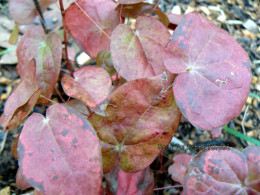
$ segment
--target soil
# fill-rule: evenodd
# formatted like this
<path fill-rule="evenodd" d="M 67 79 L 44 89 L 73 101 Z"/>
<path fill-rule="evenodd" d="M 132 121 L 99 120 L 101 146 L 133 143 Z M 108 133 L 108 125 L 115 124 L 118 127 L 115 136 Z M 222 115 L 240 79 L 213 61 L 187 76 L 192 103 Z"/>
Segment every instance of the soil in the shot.
<path fill-rule="evenodd" d="M 260 46 L 260 35 L 259 31 L 260 17 L 260 8 L 258 0 L 229 0 L 225 1 L 221 0 L 162 0 L 159 5 L 162 10 L 179 14 L 184 14 L 188 12 L 195 11 L 204 15 L 222 28 L 229 32 L 247 52 L 251 61 L 252 77 L 252 81 L 250 89 L 250 95 L 240 115 L 227 125 L 236 131 L 243 132 L 243 127 L 247 136 L 260 139 Z M 5 146 L 0 154 L 0 194 L 4 194 L 3 188 L 13 194 L 23 194 L 31 191 L 32 189 L 22 191 L 17 188 L 15 181 L 16 172 L 18 167 L 18 161 L 11 155 L 11 147 L 14 140 L 23 127 L 21 126 L 16 129 L 8 132 L 7 136 L 0 132 L 0 149 L 2 144 Z M 224 131 L 219 138 L 213 139 L 207 131 L 196 129 L 187 121 L 183 119 L 179 127 L 175 137 L 186 145 L 209 145 L 217 145 L 221 144 L 239 149 L 242 149 L 251 144 L 233 136 Z M 10 53 L 9 60 L 14 60 L 13 64 L 3 60 L 5 54 L 0 56 L 1 61 L 0 66 L 0 114 L 3 113 L 4 106 L 6 99 L 10 96 L 11 92 L 20 80 L 16 72 L 15 54 Z M 155 183 L 155 189 L 179 184 L 174 182 L 168 174 L 167 169 L 173 162 L 173 156 L 179 153 L 184 153 L 184 151 L 179 151 L 173 152 L 169 151 L 165 151 L 162 155 L 155 160 L 151 167 L 154 171 Z M 14 24 L 8 13 L 8 4 L 1 1 L 0 20 L 4 18 L 8 23 Z M 173 188 L 155 191 L 154 194 L 180 194 L 182 188 Z M 0 52 L 12 46 L 4 44 L 4 40 L 0 39 Z M 1 21 L 0 26 L 0 33 L 3 31 L 11 33 L 11 29 L 6 29 L 6 26 Z M 193 150 L 191 154 L 195 155 L 198 151 Z"/>

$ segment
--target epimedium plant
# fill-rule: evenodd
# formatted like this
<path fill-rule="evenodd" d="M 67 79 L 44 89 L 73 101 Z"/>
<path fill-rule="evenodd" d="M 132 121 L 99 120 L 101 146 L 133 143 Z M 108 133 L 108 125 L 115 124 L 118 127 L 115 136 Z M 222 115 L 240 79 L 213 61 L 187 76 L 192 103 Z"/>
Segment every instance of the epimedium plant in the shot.
<path fill-rule="evenodd" d="M 106 193 L 101 187 L 103 173 L 108 186 L 106 190 L 107 194 L 153 194 L 153 173 L 148 167 L 162 151 L 158 146 L 168 144 L 177 130 L 181 115 L 187 118 L 195 127 L 212 132 L 215 137 L 220 134 L 221 128 L 240 113 L 249 93 L 251 78 L 249 58 L 241 47 L 228 33 L 197 13 L 190 13 L 183 16 L 165 14 L 155 5 L 139 0 L 76 0 L 64 11 L 63 0 L 59 0 L 63 19 L 64 41 L 67 67 L 70 74 L 61 73 L 62 41 L 56 32 L 48 32 L 45 27 L 42 13 L 54 0 L 9 0 L 10 13 L 15 21 L 21 24 L 29 24 L 33 22 L 37 14 L 41 16 L 42 26 L 30 27 L 20 41 L 17 48 L 18 63 L 17 70 L 22 80 L 7 101 L 0 121 L 4 131 L 14 129 L 25 120 L 23 128 L 14 145 L 14 153 L 18 150 L 19 168 L 17 175 L 17 184 L 22 190 L 32 186 L 44 194 L 91 194 Z M 77 45 L 96 61 L 97 66 L 86 66 L 74 71 L 68 58 L 67 43 L 67 31 L 71 36 Z M 232 149 L 228 151 L 242 159 L 244 166 L 234 174 L 245 174 L 240 178 L 246 179 L 246 166 L 259 171 L 259 148 L 251 149 L 249 148 L 243 157 Z M 192 186 L 198 185 L 193 178 L 202 173 L 209 164 L 209 160 L 201 160 L 197 164 L 193 159 L 190 164 L 193 168 L 183 185 L 186 194 L 191 194 Z M 50 105 L 55 85 L 60 82 L 65 93 L 76 100 L 77 109 L 71 100 L 64 104 L 58 103 Z M 35 105 L 40 103 L 49 106 L 45 116 L 38 113 L 31 113 Z M 255 184 L 250 186 L 251 191 L 258 193 L 259 173 L 249 177 Z M 228 181 L 224 171 L 219 173 L 224 182 Z M 227 155 L 225 151 L 217 151 L 220 157 Z M 136 19 L 134 26 L 129 24 L 130 18 Z M 228 160 L 221 160 L 220 166 Z M 202 176 L 204 180 L 210 182 L 207 177 Z M 251 161 L 247 166 L 246 161 Z M 173 30 L 172 36 L 169 30 Z"/>

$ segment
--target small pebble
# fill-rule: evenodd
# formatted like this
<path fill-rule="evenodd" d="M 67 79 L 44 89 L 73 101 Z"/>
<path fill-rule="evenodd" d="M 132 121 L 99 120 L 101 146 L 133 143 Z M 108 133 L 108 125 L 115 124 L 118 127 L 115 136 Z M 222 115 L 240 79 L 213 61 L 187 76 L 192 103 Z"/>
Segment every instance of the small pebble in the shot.
<path fill-rule="evenodd" d="M 260 91 L 260 84 L 257 84 L 256 86 L 256 90 Z"/>
<path fill-rule="evenodd" d="M 254 76 L 253 76 L 252 80 L 252 84 L 255 85 L 256 85 L 258 81 L 258 77 Z"/>

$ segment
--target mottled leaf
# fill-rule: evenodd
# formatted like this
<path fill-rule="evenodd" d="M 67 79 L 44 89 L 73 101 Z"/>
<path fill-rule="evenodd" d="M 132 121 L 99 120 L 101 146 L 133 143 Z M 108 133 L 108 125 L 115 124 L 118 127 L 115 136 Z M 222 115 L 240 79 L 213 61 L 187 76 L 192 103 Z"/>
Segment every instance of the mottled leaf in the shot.
<path fill-rule="evenodd" d="M 112 34 L 111 41 L 111 52 L 112 58 L 115 68 L 120 75 L 129 81 L 135 79 L 149 77 L 161 74 L 165 69 L 163 62 L 163 50 L 165 45 L 170 38 L 170 34 L 163 24 L 155 19 L 146 16 L 142 16 L 137 18 L 136 25 L 136 30 L 132 30 L 129 26 L 125 24 L 121 24 L 116 27 Z"/>
<path fill-rule="evenodd" d="M 251 146 L 245 149 L 242 153 L 232 148 L 228 148 L 225 150 L 203 150 L 195 157 L 190 161 L 188 170 L 186 173 L 184 180 L 184 186 L 185 194 L 197 194 L 201 195 L 205 194 L 227 194 L 225 195 L 232 194 L 260 194 L 259 183 L 260 185 L 260 159 L 259 161 L 260 148 Z"/>
<path fill-rule="evenodd" d="M 25 73 L 25 75 L 21 78 L 21 82 L 20 83 L 13 92 L 5 104 L 4 112 L 1 117 L 0 119 L 0 123 L 3 128 L 3 132 L 4 131 L 16 128 L 18 125 L 22 123 L 31 112 L 32 111 L 34 106 L 39 98 L 41 93 L 41 91 L 37 86 L 35 78 L 35 67 L 33 59 L 28 65 L 28 69 Z"/>
<path fill-rule="evenodd" d="M 80 69 L 74 73 L 74 79 L 66 74 L 63 78 L 61 82 L 64 90 L 67 95 L 76 98 L 80 100 L 90 107 L 95 111 L 100 114 L 105 115 L 105 110 L 107 103 L 107 98 L 110 93 L 112 84 L 110 77 L 106 70 L 102 68 L 92 66 L 88 66 Z"/>
<path fill-rule="evenodd" d="M 110 75 L 111 76 L 117 74 L 116 69 L 115 71 L 111 56 L 111 52 L 109 51 L 102 51 L 98 53 L 96 60 L 96 65 L 105 69 Z"/>
<path fill-rule="evenodd" d="M 174 162 L 170 167 L 169 165 L 168 172 L 171 176 L 171 178 L 175 181 L 179 182 L 179 183 L 183 184 L 183 180 L 185 175 L 185 173 L 188 167 L 188 165 L 193 156 L 186 154 L 178 154 L 173 158 Z"/>
<path fill-rule="evenodd" d="M 66 10 L 65 15 L 65 24 L 73 38 L 83 51 L 87 52 L 91 58 L 95 59 L 98 53 L 103 50 L 109 50 L 110 38 L 111 33 L 115 27 L 119 24 L 120 21 L 119 12 L 115 10 L 117 4 L 112 0 L 93 0 L 89 1 L 83 0 L 79 0 L 74 3 Z M 77 20 L 74 19 L 77 18 Z"/>
<path fill-rule="evenodd" d="M 123 17 L 127 17 L 136 18 L 140 16 L 151 15 L 152 13 L 156 13 L 159 18 L 163 24 L 164 24 L 167 28 L 169 24 L 169 20 L 167 16 L 158 6 L 156 8 L 154 4 L 145 3 L 141 2 L 142 3 L 131 4 L 127 4 L 123 5 L 119 4 L 117 7 L 117 9 L 121 11 L 121 16 Z"/>
<path fill-rule="evenodd" d="M 20 168 L 18 168 L 16 175 L 16 184 L 18 188 L 22 190 L 26 190 L 27 188 L 31 187 L 31 184 L 28 183 L 26 179 L 22 174 L 20 170 Z"/>
<path fill-rule="evenodd" d="M 248 146 L 247 148 L 243 150 L 243 152 L 246 156 L 247 157 L 248 169 L 248 176 L 245 181 L 246 185 L 251 188 L 255 190 L 260 193 L 260 147 L 254 146 Z"/>
<path fill-rule="evenodd" d="M 142 195 L 146 195 L 153 194 L 154 182 L 154 178 L 152 170 L 148 167 L 147 168 L 135 173 L 127 173 L 122 170 L 117 166 L 115 168 L 105 175 L 107 185 L 109 194 L 114 195 L 129 194 Z"/>
<path fill-rule="evenodd" d="M 183 115 L 195 126 L 202 129 L 216 129 L 226 124 L 232 119 L 239 115 L 248 96 L 251 81 L 250 64 L 249 59 L 245 52 L 235 40 L 225 31 L 221 29 L 201 15 L 194 13 L 188 13 L 183 19 L 174 32 L 170 42 L 167 45 L 164 54 L 164 63 L 167 69 L 173 73 L 179 74 L 174 83 L 173 89 L 176 101 Z"/>
<path fill-rule="evenodd" d="M 45 118 L 42 114 L 35 113 L 27 119 L 20 135 L 18 146 L 19 159 L 21 172 L 30 184 L 45 194 L 97 194 L 99 190 L 102 178 L 102 173 L 100 147 L 96 133 L 85 117 L 69 107 L 59 104 L 55 104 L 47 109 Z"/>
<path fill-rule="evenodd" d="M 118 0 L 118 3 L 123 4 L 133 4 L 137 3 L 144 2 L 144 0 Z"/>
<path fill-rule="evenodd" d="M 95 130 L 101 142 L 102 152 L 102 160 L 104 173 L 109 171 L 119 163 L 120 168 L 126 172 L 134 172 L 148 167 L 162 150 L 157 149 L 159 144 L 167 145 L 170 141 L 176 130 L 180 119 L 180 112 L 174 100 L 171 88 L 163 93 L 162 81 L 157 77 L 138 79 L 124 84 L 114 91 L 109 98 L 110 105 L 107 106 L 106 111 L 108 116 L 104 117 L 96 114 L 93 114 L 89 119 Z"/>
<path fill-rule="evenodd" d="M 51 33 L 47 35 L 43 32 L 42 27 L 37 26 L 29 29 L 24 35 L 20 41 L 18 45 L 17 51 L 18 61 L 18 71 L 21 76 L 25 74 L 28 69 L 28 62 L 34 58 L 36 61 L 36 78 L 38 87 L 42 90 L 42 95 L 48 98 L 50 98 L 53 92 L 54 87 L 58 79 L 59 74 L 61 65 L 61 61 L 62 47 L 61 41 L 59 37 L 56 33 Z M 41 99 L 40 102 L 46 103 L 46 99 Z"/>
<path fill-rule="evenodd" d="M 9 12 L 14 20 L 18 23 L 20 24 L 24 24 L 25 25 L 33 23 L 34 20 L 37 15 L 37 13 L 34 2 L 33 0 L 9 0 Z M 48 6 L 51 2 L 55 2 L 57 0 L 39 0 L 39 4 L 42 11 L 46 10 Z"/>

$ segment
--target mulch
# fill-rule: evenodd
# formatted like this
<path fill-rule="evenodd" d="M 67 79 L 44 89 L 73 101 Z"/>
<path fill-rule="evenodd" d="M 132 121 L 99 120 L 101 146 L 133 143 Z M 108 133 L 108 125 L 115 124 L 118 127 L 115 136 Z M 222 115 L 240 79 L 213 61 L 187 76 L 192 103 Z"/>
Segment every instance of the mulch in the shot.
<path fill-rule="evenodd" d="M 216 24 L 230 33 L 246 51 L 251 61 L 252 79 L 250 90 L 250 95 L 240 115 L 229 123 L 229 126 L 235 130 L 243 133 L 243 128 L 247 136 L 260 139 L 260 53 L 260 4 L 258 0 L 189 0 L 162 0 L 159 6 L 161 9 L 178 14 L 183 14 L 194 11 L 204 15 Z M 8 44 L 8 34 L 10 35 L 14 24 L 9 15 L 6 3 L 1 3 L 0 18 L 0 48 L 0 52 L 10 48 L 11 51 L 0 56 L 0 114 L 3 114 L 4 105 L 6 100 L 10 95 L 13 89 L 20 81 L 15 69 L 17 62 L 15 51 L 12 50 L 13 45 Z M 3 145 L 3 149 L 0 153 L 0 194 L 23 194 L 31 190 L 22 191 L 17 188 L 15 182 L 15 177 L 18 166 L 18 162 L 11 156 L 11 147 L 14 140 L 23 127 L 21 126 L 7 133 L 0 133 L 0 149 Z M 176 140 L 186 145 L 217 145 L 222 144 L 239 149 L 242 149 L 251 144 L 250 143 L 235 137 L 223 131 L 221 136 L 214 140 L 207 131 L 203 131 L 196 129 L 187 121 L 183 119 L 175 136 Z M 173 162 L 173 156 L 179 153 L 183 153 L 186 151 L 178 151 L 174 152 L 166 151 L 162 155 L 155 160 L 151 167 L 154 171 L 155 183 L 155 188 L 170 186 L 178 184 L 173 181 L 168 174 L 167 169 Z M 167 190 L 155 191 L 155 194 L 179 194 L 182 188 L 172 188 Z M 199 151 L 194 150 L 190 153 L 194 155 Z"/>

